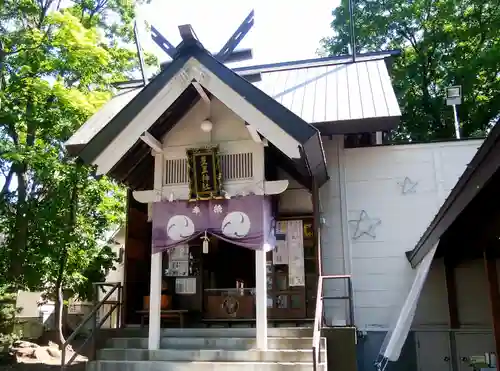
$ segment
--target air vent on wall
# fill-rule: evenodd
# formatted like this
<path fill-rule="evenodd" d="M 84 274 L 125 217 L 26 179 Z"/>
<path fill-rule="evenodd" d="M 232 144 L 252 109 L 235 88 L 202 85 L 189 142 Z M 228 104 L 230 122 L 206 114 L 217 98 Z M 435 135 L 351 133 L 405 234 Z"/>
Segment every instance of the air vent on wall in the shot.
<path fill-rule="evenodd" d="M 253 178 L 253 153 L 240 153 L 238 154 L 231 154 L 221 155 L 221 165 L 222 173 L 224 180 L 240 180 L 249 179 Z"/>
<path fill-rule="evenodd" d="M 173 159 L 166 161 L 166 169 L 165 183 L 166 185 L 187 184 L 188 182 L 187 159 Z"/>
<path fill-rule="evenodd" d="M 237 154 L 224 154 L 220 155 L 222 175 L 224 181 L 253 179 L 253 153 L 239 153 Z M 180 185 L 187 184 L 188 182 L 187 159 L 173 159 L 166 161 L 166 168 L 165 185 Z"/>

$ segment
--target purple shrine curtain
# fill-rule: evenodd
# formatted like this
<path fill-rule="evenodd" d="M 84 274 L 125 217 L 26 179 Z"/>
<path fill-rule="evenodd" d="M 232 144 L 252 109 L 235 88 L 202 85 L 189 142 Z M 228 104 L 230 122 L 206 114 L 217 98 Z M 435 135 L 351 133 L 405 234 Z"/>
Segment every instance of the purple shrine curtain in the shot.
<path fill-rule="evenodd" d="M 274 221 L 272 217 L 270 196 L 251 195 L 228 199 L 193 202 L 184 201 L 158 202 L 153 204 L 152 215 L 153 228 L 152 232 L 153 252 L 163 251 L 176 246 L 187 243 L 197 238 L 201 238 L 205 232 L 216 237 L 240 246 L 256 250 L 263 249 L 267 251 L 273 248 L 275 244 L 274 229 Z"/>

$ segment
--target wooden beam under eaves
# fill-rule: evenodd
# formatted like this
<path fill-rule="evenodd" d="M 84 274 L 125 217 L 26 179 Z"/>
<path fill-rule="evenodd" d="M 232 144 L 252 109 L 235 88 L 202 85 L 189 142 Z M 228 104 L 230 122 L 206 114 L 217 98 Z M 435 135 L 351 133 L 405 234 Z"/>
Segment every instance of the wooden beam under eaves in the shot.
<path fill-rule="evenodd" d="M 193 80 L 192 84 L 195 88 L 203 101 L 208 104 L 212 103 L 211 102 L 209 96 L 208 96 L 203 88 L 198 82 L 194 81 Z"/>
<path fill-rule="evenodd" d="M 254 141 L 254 142 L 258 143 L 262 143 L 262 139 L 260 135 L 254 127 L 247 123 L 245 123 L 245 125 L 250 135 Z"/>
<path fill-rule="evenodd" d="M 149 132 L 145 131 L 141 137 L 140 135 L 140 139 L 144 142 L 149 146 L 150 146 L 152 150 L 158 153 L 162 153 L 162 146 L 160 142 L 152 135 Z"/>

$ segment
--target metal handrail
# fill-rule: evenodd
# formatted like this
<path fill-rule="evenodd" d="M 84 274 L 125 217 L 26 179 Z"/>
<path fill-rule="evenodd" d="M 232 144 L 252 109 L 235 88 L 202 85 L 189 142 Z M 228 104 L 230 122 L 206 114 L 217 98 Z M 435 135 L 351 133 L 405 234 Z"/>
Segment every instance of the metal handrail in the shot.
<path fill-rule="evenodd" d="M 312 353 L 313 355 L 313 371 L 317 371 L 317 363 L 321 363 L 320 354 L 321 354 L 320 347 L 320 343 L 321 319 L 323 310 L 322 305 L 322 292 L 323 280 L 321 275 L 318 279 L 318 283 L 316 301 L 315 313 L 313 329 Z"/>
<path fill-rule="evenodd" d="M 313 359 L 313 371 L 317 371 L 317 366 L 321 361 L 321 331 L 323 323 L 323 303 L 324 299 L 343 300 L 349 300 L 349 325 L 353 326 L 354 318 L 354 314 L 352 297 L 353 291 L 352 286 L 351 275 L 326 275 L 318 277 L 318 283 L 316 301 L 315 313 L 313 329 L 312 351 Z M 343 279 L 348 281 L 348 296 L 332 297 L 327 297 L 323 296 L 323 281 L 327 279 Z"/>
<path fill-rule="evenodd" d="M 105 286 L 112 287 L 110 291 L 105 296 L 103 299 L 95 304 L 92 310 L 82 321 L 73 332 L 66 340 L 62 346 L 61 351 L 61 370 L 63 370 L 75 360 L 80 350 L 84 348 L 91 339 L 94 341 L 94 346 L 92 351 L 95 359 L 96 346 L 95 348 L 95 337 L 97 332 L 104 324 L 114 311 L 120 308 L 122 304 L 122 285 L 120 282 L 114 283 L 101 282 L 97 283 L 94 283 L 94 290 L 95 300 L 97 300 L 98 294 L 98 286 Z M 94 320 L 93 327 L 90 333 L 85 340 L 74 353 L 70 359 L 66 363 L 66 349 L 69 345 L 92 318 Z M 113 305 L 104 317 L 97 324 L 97 314 L 103 305 L 112 303 Z M 116 290 L 118 290 L 118 301 L 107 301 Z M 121 326 L 120 314 L 120 310 L 118 310 L 117 325 Z"/>

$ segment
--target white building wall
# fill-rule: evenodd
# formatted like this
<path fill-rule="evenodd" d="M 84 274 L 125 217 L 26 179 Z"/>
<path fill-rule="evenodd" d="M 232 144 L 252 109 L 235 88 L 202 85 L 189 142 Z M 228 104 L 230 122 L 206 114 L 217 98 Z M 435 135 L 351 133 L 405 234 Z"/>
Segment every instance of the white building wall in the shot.
<path fill-rule="evenodd" d="M 325 140 L 324 144 L 331 179 L 321 190 L 321 200 L 325 221 L 322 236 L 324 274 L 352 273 L 353 278 L 356 325 L 361 329 L 384 330 L 389 328 L 404 300 L 414 275 L 404 253 L 413 248 L 431 221 L 482 142 L 478 140 L 469 141 L 371 147 L 342 150 L 340 141 L 329 141 Z M 417 316 L 420 325 L 447 323 L 447 305 L 440 302 L 438 306 L 421 304 Z M 425 288 L 423 297 L 437 297 L 446 299 L 446 287 L 440 284 L 435 287 Z M 436 263 L 430 275 L 434 277 L 444 277 L 444 269 Z M 346 197 L 338 198 L 344 190 Z"/>
<path fill-rule="evenodd" d="M 352 270 L 351 246 L 348 242 L 348 232 L 346 208 L 345 165 L 345 153 L 343 147 L 343 137 L 328 138 L 324 137 L 323 141 L 330 179 L 320 190 L 320 210 L 322 218 L 321 247 L 323 270 L 323 275 L 335 275 L 350 274 Z M 347 301 L 337 300 L 327 300 L 324 302 L 326 322 L 333 325 L 341 325 L 347 321 L 349 310 Z M 346 281 L 342 280 L 325 280 L 324 296 L 343 296 L 346 292 Z"/>

